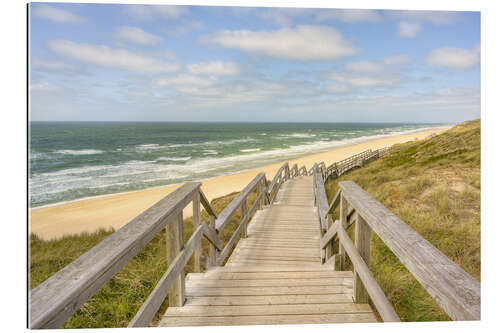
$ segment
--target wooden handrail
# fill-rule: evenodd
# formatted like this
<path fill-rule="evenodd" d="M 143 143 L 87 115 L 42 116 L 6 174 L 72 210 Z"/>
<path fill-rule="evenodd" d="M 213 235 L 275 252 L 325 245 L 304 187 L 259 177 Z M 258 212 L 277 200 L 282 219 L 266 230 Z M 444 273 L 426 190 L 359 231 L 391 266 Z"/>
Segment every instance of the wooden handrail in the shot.
<path fill-rule="evenodd" d="M 196 247 L 200 242 L 203 235 L 215 246 L 220 250 L 220 241 L 215 233 L 215 230 L 211 230 L 209 226 L 203 221 L 194 232 L 186 244 L 183 250 L 178 254 L 174 260 L 169 266 L 167 270 L 129 324 L 128 327 L 144 327 L 148 326 L 156 313 L 165 299 L 170 289 L 175 282 L 179 275 L 183 272 L 184 268 Z"/>
<path fill-rule="evenodd" d="M 272 180 L 267 190 L 268 196 L 269 196 L 269 200 L 271 204 L 274 202 L 276 195 L 283 181 L 289 179 L 289 167 L 288 162 L 285 162 L 278 170 Z M 285 176 L 283 176 L 283 171 L 285 174 Z"/>
<path fill-rule="evenodd" d="M 203 192 L 203 191 L 200 190 L 200 202 L 203 206 L 208 214 L 216 219 L 217 219 L 217 215 L 215 212 L 215 211 L 208 200 Z"/>
<path fill-rule="evenodd" d="M 352 262 L 357 275 L 358 275 L 371 298 L 379 314 L 385 322 L 399 322 L 400 320 L 391 304 L 387 299 L 383 291 L 373 276 L 364 260 L 361 256 L 344 229 L 341 225 L 339 220 L 333 226 L 339 237 L 340 241 L 344 247 Z"/>
<path fill-rule="evenodd" d="M 395 215 L 352 181 L 339 182 L 342 199 L 347 201 L 355 211 L 378 236 L 399 259 L 402 263 L 453 320 L 480 320 L 480 284 L 471 276 L 462 269 Z"/>
<path fill-rule="evenodd" d="M 201 183 L 187 183 L 164 198 L 75 260 L 30 291 L 29 303 L 30 317 L 30 328 L 59 328 L 70 317 L 130 260 L 164 228 L 171 223 L 187 204 L 192 201 L 193 195 L 200 190 Z"/>
<path fill-rule="evenodd" d="M 215 228 L 219 234 L 229 222 L 232 217 L 240 207 L 242 203 L 259 184 L 265 177 L 265 173 L 259 173 L 231 202 L 230 202 L 219 215 L 215 222 Z"/>
<path fill-rule="evenodd" d="M 323 176 L 318 169 L 318 165 L 316 163 L 313 168 L 313 181 L 315 200 L 318 210 L 321 228 L 324 233 L 328 227 L 327 217 L 328 209 L 329 209 L 328 204 L 327 198 L 324 186 Z"/>

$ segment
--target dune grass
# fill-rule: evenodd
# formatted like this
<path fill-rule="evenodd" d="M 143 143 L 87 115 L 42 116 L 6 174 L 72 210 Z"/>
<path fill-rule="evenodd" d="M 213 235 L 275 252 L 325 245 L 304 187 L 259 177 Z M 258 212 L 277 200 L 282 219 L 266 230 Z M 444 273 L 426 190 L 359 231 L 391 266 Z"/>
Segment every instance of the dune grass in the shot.
<path fill-rule="evenodd" d="M 338 189 L 337 181 L 352 180 L 373 196 L 457 264 L 479 281 L 480 275 L 480 121 L 476 120 L 461 124 L 439 135 L 423 140 L 397 145 L 388 154 L 383 157 L 326 184 L 327 195 L 330 201 Z M 372 232 L 370 269 L 396 311 L 403 321 L 434 321 L 450 319 L 378 237 Z"/>
<path fill-rule="evenodd" d="M 63 328 L 85 328 L 126 327 L 153 289 L 168 267 L 166 257 L 166 237 L 164 229 L 139 253 L 129 262 L 88 301 L 64 324 Z M 30 266 L 29 277 L 30 289 L 35 287 L 97 244 L 115 231 L 102 229 L 92 233 L 84 233 L 68 236 L 53 240 L 45 241 L 31 233 L 29 242 L 30 252 Z M 229 240 L 241 220 L 240 210 L 238 210 L 230 222 L 219 235 L 223 245 Z M 212 200 L 211 204 L 216 213 L 220 213 L 236 196 L 237 192 Z M 186 243 L 193 232 L 192 217 L 184 219 L 184 240 Z M 163 303 L 153 322 L 157 322 L 160 314 L 164 313 L 168 306 L 168 297 Z M 257 195 L 255 190 L 247 199 L 248 208 L 253 203 Z M 202 242 L 203 256 L 208 254 L 208 243 L 204 238 Z M 185 273 L 192 272 L 193 264 L 191 259 L 186 266 Z M 202 209 L 201 214 L 201 221 L 209 221 L 208 214 Z"/>

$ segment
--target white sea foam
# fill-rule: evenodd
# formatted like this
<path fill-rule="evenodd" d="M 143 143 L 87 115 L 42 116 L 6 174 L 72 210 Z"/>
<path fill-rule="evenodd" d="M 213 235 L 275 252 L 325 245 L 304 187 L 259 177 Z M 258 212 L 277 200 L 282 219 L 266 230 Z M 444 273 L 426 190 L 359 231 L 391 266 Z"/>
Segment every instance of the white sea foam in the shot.
<path fill-rule="evenodd" d="M 251 152 L 260 151 L 260 148 L 255 148 L 251 149 L 241 149 L 240 152 Z"/>
<path fill-rule="evenodd" d="M 204 150 L 204 153 L 202 154 L 207 155 L 216 155 L 219 153 L 215 150 Z"/>
<path fill-rule="evenodd" d="M 81 150 L 58 150 L 53 152 L 59 154 L 72 155 L 92 155 L 104 153 L 104 151 L 103 150 L 91 149 L 85 149 Z"/>
<path fill-rule="evenodd" d="M 94 189 L 103 188 L 117 186 L 128 185 L 131 183 L 127 182 L 123 182 L 119 183 L 115 183 L 99 185 L 94 186 L 90 186 L 87 188 Z"/>
<path fill-rule="evenodd" d="M 161 157 L 156 160 L 158 161 L 186 161 L 191 159 L 191 157 L 189 156 L 187 157 Z"/>

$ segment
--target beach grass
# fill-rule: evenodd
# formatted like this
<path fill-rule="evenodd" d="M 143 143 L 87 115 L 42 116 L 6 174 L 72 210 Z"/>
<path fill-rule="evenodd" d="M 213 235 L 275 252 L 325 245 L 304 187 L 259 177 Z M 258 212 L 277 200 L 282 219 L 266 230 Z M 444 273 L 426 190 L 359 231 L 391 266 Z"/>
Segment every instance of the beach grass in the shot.
<path fill-rule="evenodd" d="M 326 184 L 327 193 L 330 200 L 337 190 L 337 182 L 341 180 L 353 180 L 479 281 L 480 279 L 480 121 L 473 121 L 462 124 L 432 138 L 397 145 L 385 156 Z M 135 257 L 127 264 L 65 323 L 64 328 L 124 327 L 128 324 L 167 268 L 165 238 L 163 230 Z M 425 321 L 450 320 L 447 316 L 376 235 L 372 236 L 370 269 L 403 321 Z M 30 288 L 33 288 L 100 242 L 114 230 L 101 230 L 96 232 L 67 236 L 54 240 L 42 240 L 34 234 L 30 235 Z M 239 210 L 220 236 L 225 245 L 240 221 Z M 218 214 L 239 192 L 234 193 L 212 200 L 212 205 Z M 188 240 L 193 231 L 191 218 L 185 218 L 184 241 Z M 257 196 L 254 191 L 248 201 L 249 207 Z M 157 315 L 164 312 L 168 303 L 166 299 Z M 202 220 L 208 221 L 208 215 L 202 210 Z M 204 254 L 207 253 L 208 242 L 203 241 Z M 186 272 L 192 271 L 192 261 L 186 266 Z"/>
<path fill-rule="evenodd" d="M 155 237 L 87 302 L 64 324 L 63 328 L 97 328 L 126 327 L 167 269 L 166 250 L 166 236 L 164 230 Z M 29 279 L 30 289 L 35 287 L 110 235 L 114 230 L 101 229 L 96 232 L 65 236 L 54 240 L 42 240 L 34 234 L 30 234 L 30 264 Z M 219 235 L 221 242 L 225 245 L 239 224 L 241 213 L 239 209 L 225 228 Z M 216 212 L 220 213 L 236 196 L 239 192 L 235 192 L 228 195 L 212 200 L 211 204 Z M 192 217 L 184 219 L 184 240 L 186 243 L 193 232 Z M 165 312 L 168 306 L 168 296 L 154 319 L 153 324 L 158 321 L 159 315 Z M 247 202 L 249 207 L 255 200 L 257 194 L 255 190 L 248 198 Z M 185 273 L 192 272 L 193 267 L 192 257 L 186 266 Z M 202 244 L 204 256 L 208 253 L 208 242 L 203 239 Z M 201 221 L 209 221 L 209 215 L 202 209 L 201 214 Z"/>
<path fill-rule="evenodd" d="M 480 281 L 480 143 L 480 120 L 475 120 L 458 125 L 447 131 L 427 139 L 395 145 L 387 155 L 339 178 L 326 183 L 327 196 L 331 201 L 337 190 L 339 181 L 350 180 L 355 182 L 379 201 L 457 264 L 476 279 Z M 403 321 L 438 321 L 450 319 L 382 241 L 372 231 L 370 268 L 374 276 Z"/>

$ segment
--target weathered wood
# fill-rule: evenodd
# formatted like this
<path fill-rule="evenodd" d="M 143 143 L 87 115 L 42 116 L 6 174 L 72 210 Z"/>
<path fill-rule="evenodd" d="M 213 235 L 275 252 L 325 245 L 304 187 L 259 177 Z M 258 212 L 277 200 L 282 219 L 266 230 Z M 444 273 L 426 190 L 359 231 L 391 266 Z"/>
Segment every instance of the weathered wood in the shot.
<path fill-rule="evenodd" d="M 362 313 L 370 313 L 372 312 L 369 306 L 365 304 L 354 304 L 343 303 L 339 304 L 299 304 L 277 305 L 253 305 L 231 306 L 190 306 L 169 308 L 165 314 L 166 317 L 171 317 L 184 316 L 191 317 L 195 316 L 212 317 L 239 316 L 279 315 L 295 315 L 318 314 Z"/>
<path fill-rule="evenodd" d="M 477 281 L 391 212 L 353 182 L 349 181 L 339 182 L 340 188 L 350 203 L 371 228 L 398 258 L 452 319 L 457 320 L 480 320 L 480 285 Z"/>
<path fill-rule="evenodd" d="M 231 218 L 240 207 L 243 200 L 247 198 L 249 194 L 253 191 L 258 184 L 264 177 L 264 173 L 259 173 L 231 202 L 230 202 L 219 215 L 216 221 L 216 230 L 220 233 L 230 220 Z"/>
<path fill-rule="evenodd" d="M 246 198 L 242 201 L 241 206 L 241 215 L 242 219 L 246 217 L 247 213 L 247 202 Z M 246 238 L 247 236 L 247 223 L 245 223 L 245 225 L 242 230 L 242 234 L 241 236 L 242 238 Z M 258 200 L 256 200 L 256 202 L 257 204 Z M 248 218 L 247 219 L 248 221 Z"/>
<path fill-rule="evenodd" d="M 355 246 L 359 254 L 366 264 L 367 267 L 370 267 L 370 247 L 371 231 L 369 227 L 362 217 L 358 213 L 357 218 L 355 225 Z M 354 299 L 355 303 L 368 303 L 369 298 L 366 289 L 363 284 L 355 267 L 354 270 L 353 287 Z"/>
<path fill-rule="evenodd" d="M 327 224 L 326 215 L 328 211 L 328 203 L 326 194 L 321 174 L 315 172 L 314 177 L 314 184 L 316 204 L 317 204 L 320 222 L 321 227 L 324 233 L 327 229 Z"/>
<path fill-rule="evenodd" d="M 326 294 L 339 294 L 347 292 L 351 290 L 351 288 L 346 286 L 330 286 L 292 286 L 291 287 L 283 286 L 279 287 L 273 286 L 268 287 L 264 286 L 259 287 L 221 288 L 214 287 L 210 288 L 200 287 L 192 287 L 187 290 L 187 295 L 191 297 L 196 296 L 232 296 L 255 295 L 303 295 Z"/>
<path fill-rule="evenodd" d="M 203 206 L 208 214 L 213 217 L 217 218 L 217 215 L 215 211 L 208 200 L 202 190 L 199 191 L 200 195 L 200 201 Z"/>
<path fill-rule="evenodd" d="M 349 294 L 329 294 L 325 295 L 279 295 L 257 296 L 220 296 L 198 297 L 189 297 L 184 305 L 201 306 L 205 305 L 216 306 L 231 305 L 235 306 L 246 305 L 268 305 L 291 304 L 330 304 L 334 303 L 338 304 L 343 303 L 352 303 L 352 296 Z"/>
<path fill-rule="evenodd" d="M 341 192 L 339 188 L 336 193 L 334 197 L 329 206 L 327 213 L 332 213 L 335 209 L 340 200 L 340 194 Z"/>
<path fill-rule="evenodd" d="M 249 272 L 245 271 L 241 272 L 230 270 L 211 270 L 207 272 L 199 274 L 189 274 L 190 279 L 212 279 L 223 280 L 227 279 L 242 280 L 246 280 L 255 279 L 259 280 L 263 279 L 267 280 L 272 279 L 284 280 L 293 279 L 305 279 L 312 280 L 328 278 L 342 278 L 352 280 L 353 273 L 349 271 L 334 271 L 330 269 L 321 269 L 323 270 L 307 271 L 253 271 Z"/>
<path fill-rule="evenodd" d="M 190 274 L 187 277 L 186 284 L 187 288 L 196 287 L 205 287 L 203 288 L 216 287 L 224 288 L 233 287 L 270 287 L 274 286 L 279 287 L 284 286 L 284 282 L 288 287 L 295 286 L 311 286 L 338 285 L 342 286 L 352 284 L 352 278 L 329 278 L 315 279 L 311 278 L 299 279 L 295 279 L 289 278 L 285 281 L 278 279 L 236 279 L 189 279 Z"/>
<path fill-rule="evenodd" d="M 337 228 L 338 224 L 336 223 L 334 223 L 328 230 L 322 238 L 320 243 L 320 247 L 323 249 L 324 248 L 330 243 L 333 238 L 337 233 Z"/>
<path fill-rule="evenodd" d="M 217 265 L 217 260 L 216 262 L 217 256 L 217 252 L 218 248 L 219 250 L 221 249 L 221 245 L 217 246 L 211 242 L 209 246 L 208 261 L 209 267 L 211 267 Z M 210 215 L 210 221 L 209 225 L 212 230 L 216 233 L 215 228 L 215 221 L 216 217 L 214 215 Z M 209 237 L 209 240 L 214 239 L 220 240 L 219 241 L 219 245 L 221 240 L 217 237 Z"/>
<path fill-rule="evenodd" d="M 371 313 L 358 313 L 350 314 L 332 314 L 296 315 L 292 316 L 288 315 L 260 316 L 239 316 L 217 317 L 165 317 L 160 323 L 161 326 L 205 326 L 246 325 L 272 325 L 295 324 L 320 324 L 343 323 L 348 323 L 377 322 L 375 315 Z"/>
<path fill-rule="evenodd" d="M 208 225 L 204 222 L 202 222 L 201 225 L 203 227 L 204 231 L 204 235 L 205 237 L 211 244 L 213 246 L 218 250 L 222 250 L 222 245 L 220 240 L 216 232 L 213 228 L 213 227 Z"/>
<path fill-rule="evenodd" d="M 400 320 L 389 301 L 371 273 L 368 267 L 354 245 L 344 229 L 340 226 L 339 222 L 338 231 L 339 238 L 349 256 L 358 276 L 360 277 L 377 310 L 384 321 L 400 321 Z"/>
<path fill-rule="evenodd" d="M 184 267 L 200 242 L 205 228 L 200 224 L 188 241 L 185 247 L 175 258 L 171 263 L 166 272 L 158 282 L 154 289 L 143 304 L 127 327 L 147 327 L 165 299 L 169 290 L 177 283 L 179 277 L 184 275 Z M 184 299 L 181 305 L 170 305 L 171 306 L 182 306 L 184 303 Z M 169 296 L 169 304 L 170 304 L 170 294 Z"/>
<path fill-rule="evenodd" d="M 193 196 L 192 206 L 193 210 L 193 219 L 192 217 L 193 230 L 197 230 L 198 227 L 200 223 L 200 191 L 197 191 Z M 201 272 L 200 260 L 201 256 L 201 241 L 200 243 L 196 245 L 196 248 L 194 252 L 193 261 L 193 272 L 198 273 L 196 272 Z"/>
<path fill-rule="evenodd" d="M 341 229 L 341 227 L 344 231 L 347 227 L 347 214 L 348 204 L 343 192 L 341 193 L 340 202 L 340 223 L 338 224 L 338 228 Z M 340 262 L 339 269 L 341 270 L 345 270 L 345 250 L 343 244 L 341 244 L 343 243 L 339 244 L 339 256 Z"/>
<path fill-rule="evenodd" d="M 30 301 L 30 328 L 59 328 L 72 315 L 110 279 L 154 237 L 171 221 L 171 217 L 174 216 L 190 202 L 193 193 L 199 190 L 201 183 L 187 183 L 164 198 L 138 216 L 71 263 L 30 291 L 29 303 Z"/>
<path fill-rule="evenodd" d="M 181 210 L 176 218 L 174 217 L 175 221 L 169 224 L 166 231 L 167 241 L 167 264 L 172 263 L 177 257 L 184 247 L 183 236 L 183 215 Z M 170 289 L 169 296 L 169 306 L 183 306 L 185 299 L 185 281 L 184 270 L 178 276 Z"/>

